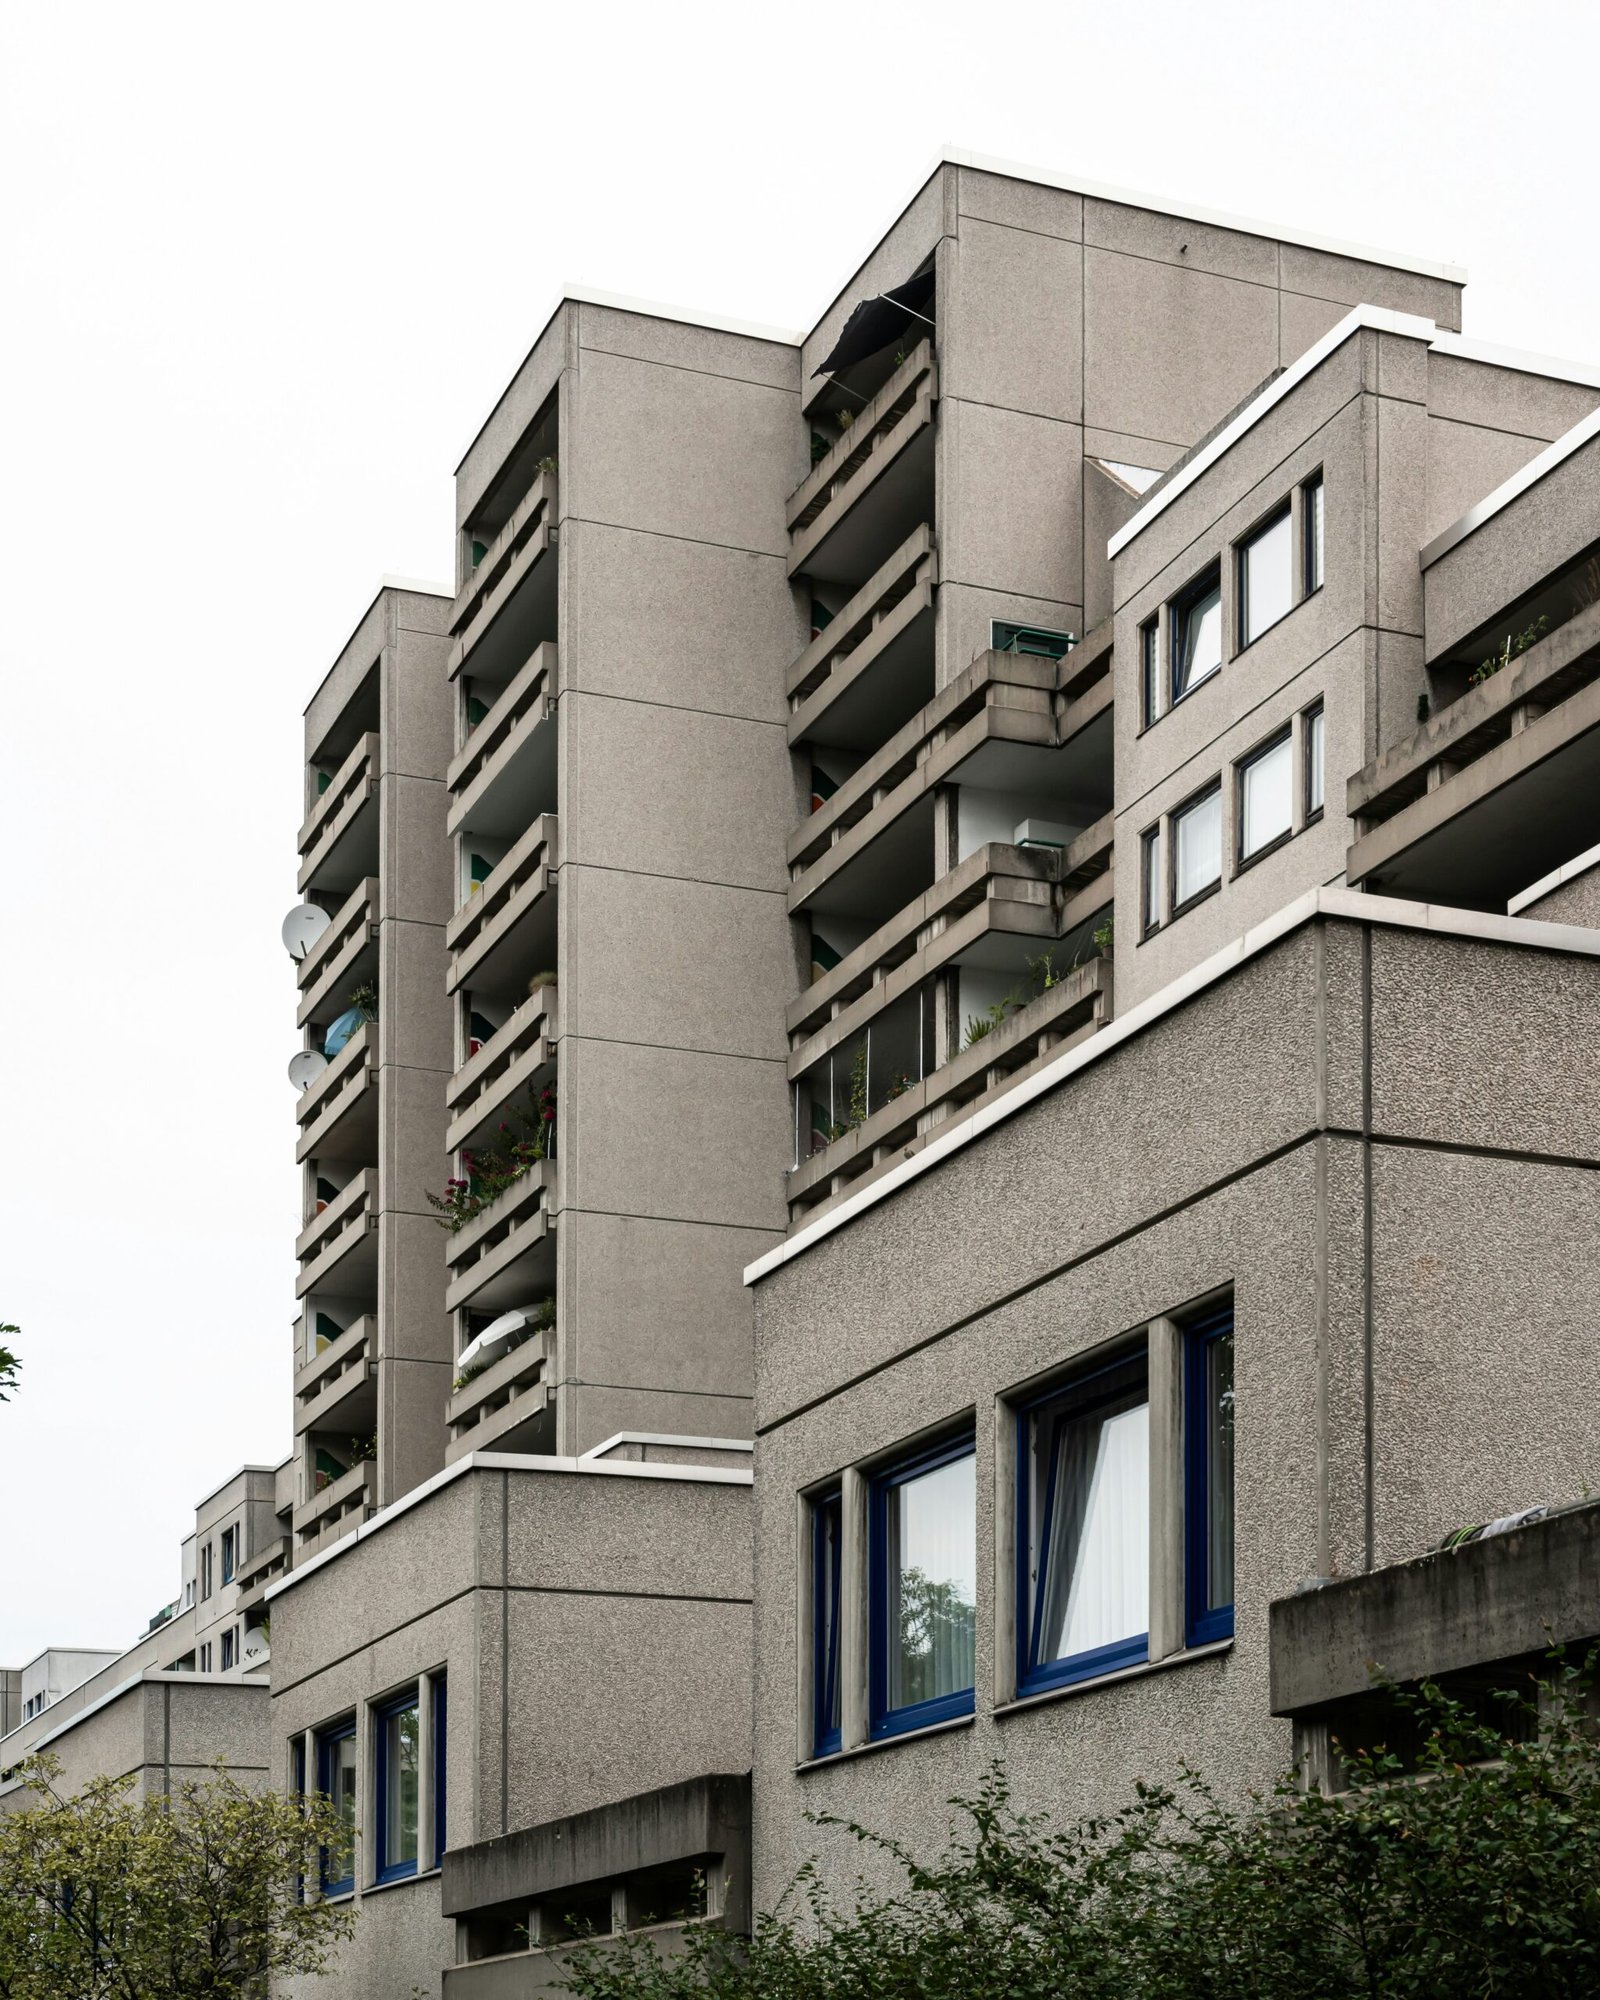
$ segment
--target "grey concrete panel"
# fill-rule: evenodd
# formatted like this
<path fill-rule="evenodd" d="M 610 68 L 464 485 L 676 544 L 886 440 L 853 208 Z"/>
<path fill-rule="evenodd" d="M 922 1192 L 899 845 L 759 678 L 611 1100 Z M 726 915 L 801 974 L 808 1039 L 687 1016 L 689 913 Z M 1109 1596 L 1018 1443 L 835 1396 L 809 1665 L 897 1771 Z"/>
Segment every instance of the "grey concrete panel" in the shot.
<path fill-rule="evenodd" d="M 454 910 L 454 873 L 451 848 L 445 837 L 446 790 L 442 780 L 390 775 L 380 781 L 380 916 L 442 927 Z"/>
<path fill-rule="evenodd" d="M 626 1214 L 739 1225 L 759 1229 L 783 1227 L 782 1165 L 790 1147 L 791 1117 L 784 1067 L 778 1063 L 568 1038 L 563 1041 L 564 1086 L 586 1118 L 579 1149 L 563 1161 L 563 1205 Z"/>
<path fill-rule="evenodd" d="M 390 636 L 391 593 L 381 588 L 366 606 L 351 635 L 312 696 L 304 712 L 305 750 L 309 760 L 341 719 L 346 707 L 381 658 Z"/>
<path fill-rule="evenodd" d="M 1444 352 L 1429 351 L 1427 404 L 1433 418 L 1547 440 L 1558 438 L 1600 405 L 1600 390 L 1589 384 L 1562 381 L 1548 376 L 1460 358 Z"/>
<path fill-rule="evenodd" d="M 451 643 L 443 627 L 449 615 L 448 601 L 394 592 L 390 644 L 386 658 L 380 753 L 382 771 L 403 776 L 442 779 L 454 750 L 454 693 L 444 674 Z M 405 621 L 420 612 L 432 620 L 426 629 L 417 630 Z"/>
<path fill-rule="evenodd" d="M 1408 740 L 1417 730 L 1420 697 L 1433 694 L 1424 662 L 1424 640 L 1410 634 L 1381 630 L 1367 635 L 1371 682 L 1366 750 L 1380 752 L 1389 745 Z M 1337 812 L 1344 800 L 1343 784 L 1361 765 L 1355 764 L 1335 780 L 1341 788 L 1337 799 L 1330 795 L 1329 808 Z M 1354 825 L 1345 821 L 1347 832 L 1354 839 Z"/>
<path fill-rule="evenodd" d="M 1600 927 L 1600 865 L 1595 865 L 1516 912 L 1531 920 L 1564 922 L 1591 928 Z"/>
<path fill-rule="evenodd" d="M 941 387 L 944 398 L 969 400 L 1077 423 L 1082 412 L 1082 252 L 1074 243 L 964 217 L 959 239 L 949 263 L 950 285 L 941 316 Z"/>
<path fill-rule="evenodd" d="M 968 402 L 947 402 L 942 409 L 941 580 L 1058 601 L 1081 602 L 1081 434 L 1075 426 Z"/>
<path fill-rule="evenodd" d="M 753 1426 L 751 1398 L 730 1393 L 676 1391 L 655 1386 L 633 1388 L 581 1383 L 563 1390 L 563 1422 L 570 1425 L 572 1449 L 582 1452 L 624 1431 L 658 1430 L 669 1435 L 749 1438 Z M 694 1453 L 666 1447 L 653 1450 L 650 1462 L 702 1462 Z M 670 1364 L 665 1362 L 652 1372 L 654 1380 L 668 1372 Z"/>
<path fill-rule="evenodd" d="M 1276 293 L 1262 286 L 1146 259 L 1086 247 L 1084 271 L 1084 424 L 1187 444 L 1199 437 L 1224 413 L 1275 370 L 1279 356 Z"/>
<path fill-rule="evenodd" d="M 380 1209 L 425 1217 L 431 1223 L 436 1240 L 442 1237 L 426 1193 L 440 1193 L 451 1170 L 443 1142 L 445 1119 L 444 1091 L 446 1079 L 442 1071 L 387 1064 L 381 1072 L 380 1159 Z M 437 1273 L 430 1264 L 404 1272 L 405 1282 L 420 1282 L 425 1290 L 436 1276 L 442 1297 L 443 1254 L 436 1256 Z"/>
<path fill-rule="evenodd" d="M 1080 639 L 1087 629 L 1080 606 L 1076 602 L 1034 597 L 947 581 L 940 586 L 937 601 L 937 684 L 942 688 L 961 674 L 992 645 L 992 621 L 1002 620 L 1070 632 Z"/>
<path fill-rule="evenodd" d="M 567 366 L 576 342 L 576 305 L 563 300 L 470 443 L 456 471 L 456 521 L 461 526 L 472 516 L 521 436 L 556 387 L 561 371 Z"/>
<path fill-rule="evenodd" d="M 945 208 L 954 209 L 959 168 L 939 166 L 881 238 L 864 263 L 846 281 L 807 336 L 801 351 L 802 399 L 808 403 L 826 388 L 825 381 L 813 374 L 834 343 L 855 305 L 862 299 L 904 283 L 934 251 L 953 223 Z"/>
<path fill-rule="evenodd" d="M 588 350 L 581 357 L 576 396 L 575 436 L 565 456 L 561 490 L 568 512 L 590 520 L 786 557 L 789 549 L 782 502 L 806 471 L 805 440 L 792 393 Z"/>
<path fill-rule="evenodd" d="M 1091 629 L 1110 618 L 1114 609 L 1113 567 L 1105 552 L 1110 538 L 1138 510 L 1138 497 L 1122 482 L 1087 457 L 1084 463 L 1084 615 L 1086 629 Z"/>
<path fill-rule="evenodd" d="M 958 205 L 961 235 L 965 237 L 968 218 L 1072 241 L 1081 240 L 1084 203 L 1082 195 L 964 166 L 958 170 Z"/>
<path fill-rule="evenodd" d="M 1279 362 L 1286 368 L 1307 351 L 1348 312 L 1349 307 L 1340 302 L 1308 297 L 1286 290 L 1279 295 Z"/>
<path fill-rule="evenodd" d="M 1090 197 L 1084 205 L 1083 234 L 1087 246 L 1272 288 L 1278 283 L 1278 245 L 1272 239 L 1159 212 L 1158 207 L 1135 207 Z"/>
<path fill-rule="evenodd" d="M 561 876 L 573 941 L 561 987 L 564 1024 L 567 1033 L 783 1061 L 787 1055 L 782 1011 L 800 987 L 796 941 L 781 893 L 569 864 Z M 738 975 L 729 976 L 737 952 Z"/>
<path fill-rule="evenodd" d="M 445 1232 L 431 1213 L 391 1211 L 383 1216 L 380 1261 L 380 1334 L 386 1358 L 443 1360 L 448 1354 L 443 1311 Z"/>
<path fill-rule="evenodd" d="M 752 1593 L 748 1485 L 675 1479 L 648 1479 L 635 1474 L 483 1471 L 472 1476 L 480 1483 L 479 1503 L 490 1523 L 481 1548 L 484 1582 L 496 1585 L 501 1575 L 496 1559 L 501 1505 L 505 1505 L 506 1574 L 515 1593 L 572 1593 L 652 1602 L 689 1601 L 746 1603 Z M 517 1824 L 553 1815 L 527 1814 Z"/>
<path fill-rule="evenodd" d="M 1423 540 L 1439 533 L 1541 452 L 1546 441 L 1541 438 L 1443 420 L 1430 413 L 1427 429 L 1427 500 Z"/>
<path fill-rule="evenodd" d="M 449 1002 L 445 994 L 446 955 L 441 927 L 435 925 L 393 921 L 381 925 L 379 936 L 379 1052 L 381 1065 L 450 1072 L 455 1065 Z"/>
<path fill-rule="evenodd" d="M 667 318 L 582 302 L 576 305 L 579 347 L 793 392 L 798 389 L 799 351 L 795 345 L 747 336 Z"/>
<path fill-rule="evenodd" d="M 1182 447 L 1177 444 L 1123 432 L 1089 426 L 1084 429 L 1083 443 L 1086 454 L 1158 472 L 1165 470 L 1182 455 Z"/>
<path fill-rule="evenodd" d="M 1285 290 L 1343 302 L 1347 307 L 1369 303 L 1434 319 L 1441 328 L 1460 329 L 1461 287 L 1449 281 L 1344 257 L 1285 242 L 1280 245 L 1279 263 L 1280 281 Z"/>
<path fill-rule="evenodd" d="M 455 1925 L 439 1914 L 440 1882 L 436 1873 L 402 1880 L 361 1896 L 361 1914 L 350 1936 L 332 1953 L 324 1976 L 290 1980 L 274 1979 L 273 1992 L 287 2000 L 321 2000 L 329 1991 L 352 1996 L 384 1996 L 384 2000 L 408 2000 L 438 1993 L 442 1968 L 455 1963 Z"/>
<path fill-rule="evenodd" d="M 570 656 L 562 661 L 568 688 L 767 722 L 786 721 L 783 673 L 805 643 L 807 628 L 778 558 L 575 520 L 564 534 Z"/>

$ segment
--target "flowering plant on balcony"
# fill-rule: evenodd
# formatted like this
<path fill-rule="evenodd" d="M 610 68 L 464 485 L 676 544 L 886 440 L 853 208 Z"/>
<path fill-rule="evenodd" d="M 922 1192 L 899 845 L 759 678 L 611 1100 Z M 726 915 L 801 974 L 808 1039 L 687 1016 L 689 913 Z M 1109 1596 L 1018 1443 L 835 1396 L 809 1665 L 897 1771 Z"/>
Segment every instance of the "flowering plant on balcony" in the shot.
<path fill-rule="evenodd" d="M 442 1225 L 455 1234 L 503 1192 L 527 1174 L 537 1164 L 554 1156 L 556 1093 L 553 1086 L 546 1086 L 532 1106 L 515 1111 L 526 1136 L 513 1139 L 509 1124 L 501 1123 L 495 1148 L 478 1154 L 462 1153 L 463 1175 L 447 1180 L 443 1196 L 427 1190 L 426 1197 Z"/>

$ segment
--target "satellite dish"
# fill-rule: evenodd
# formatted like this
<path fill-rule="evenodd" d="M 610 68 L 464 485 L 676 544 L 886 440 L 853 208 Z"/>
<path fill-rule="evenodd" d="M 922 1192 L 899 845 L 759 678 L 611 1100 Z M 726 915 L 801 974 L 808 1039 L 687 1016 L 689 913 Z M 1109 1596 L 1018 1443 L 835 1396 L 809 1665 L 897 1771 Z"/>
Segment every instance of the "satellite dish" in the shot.
<path fill-rule="evenodd" d="M 331 922 L 330 916 L 318 906 L 310 903 L 294 906 L 285 917 L 280 934 L 284 945 L 292 959 L 298 962 L 303 960 Z"/>
<path fill-rule="evenodd" d="M 300 1052 L 291 1058 L 287 1071 L 289 1080 L 297 1092 L 304 1092 L 327 1067 L 327 1059 L 320 1051 L 309 1049 Z"/>

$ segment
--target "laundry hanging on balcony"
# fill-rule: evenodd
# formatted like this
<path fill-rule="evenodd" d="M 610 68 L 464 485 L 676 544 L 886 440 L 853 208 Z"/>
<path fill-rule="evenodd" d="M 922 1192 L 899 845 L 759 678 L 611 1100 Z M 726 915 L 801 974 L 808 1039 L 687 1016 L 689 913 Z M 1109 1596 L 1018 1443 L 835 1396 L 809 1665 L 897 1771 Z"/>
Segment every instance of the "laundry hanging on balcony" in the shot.
<path fill-rule="evenodd" d="M 936 273 L 930 268 L 890 291 L 857 302 L 834 346 L 813 374 L 834 375 L 879 350 L 910 328 L 913 344 L 931 330 Z"/>

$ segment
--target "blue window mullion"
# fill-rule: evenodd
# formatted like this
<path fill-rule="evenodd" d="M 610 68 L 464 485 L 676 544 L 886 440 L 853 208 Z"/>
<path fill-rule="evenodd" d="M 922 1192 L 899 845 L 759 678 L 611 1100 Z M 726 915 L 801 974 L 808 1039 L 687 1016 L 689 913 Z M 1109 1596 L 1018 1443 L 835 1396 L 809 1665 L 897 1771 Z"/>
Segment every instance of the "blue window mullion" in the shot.
<path fill-rule="evenodd" d="M 1209 1377 L 1210 1353 L 1217 1342 L 1233 1335 L 1233 1309 L 1229 1306 L 1185 1328 L 1183 1450 L 1184 1467 L 1185 1637 L 1189 1647 L 1231 1638 L 1234 1630 L 1234 1602 L 1211 1603 L 1211 1443 Z"/>

